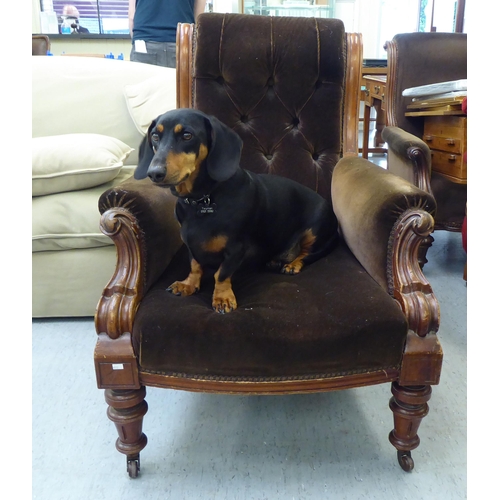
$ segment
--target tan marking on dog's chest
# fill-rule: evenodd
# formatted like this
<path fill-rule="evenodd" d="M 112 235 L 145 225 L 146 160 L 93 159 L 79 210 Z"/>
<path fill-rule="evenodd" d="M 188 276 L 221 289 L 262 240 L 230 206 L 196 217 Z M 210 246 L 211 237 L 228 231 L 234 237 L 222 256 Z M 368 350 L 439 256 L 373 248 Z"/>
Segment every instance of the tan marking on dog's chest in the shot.
<path fill-rule="evenodd" d="M 228 237 L 224 235 L 218 235 L 205 242 L 202 243 L 202 250 L 213 253 L 217 253 L 223 250 L 226 246 L 228 239 Z"/>

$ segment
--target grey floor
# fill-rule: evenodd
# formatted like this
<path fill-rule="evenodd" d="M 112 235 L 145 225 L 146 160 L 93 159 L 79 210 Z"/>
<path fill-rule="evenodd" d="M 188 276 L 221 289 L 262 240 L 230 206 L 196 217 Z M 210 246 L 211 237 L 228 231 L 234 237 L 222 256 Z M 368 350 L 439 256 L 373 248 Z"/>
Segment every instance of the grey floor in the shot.
<path fill-rule="evenodd" d="M 466 327 L 467 287 L 462 277 L 465 260 L 459 233 L 436 232 L 425 273 L 440 301 L 441 311 L 440 337 L 445 355 L 441 383 L 434 389 L 429 411 L 420 428 L 421 445 L 413 454 L 416 469 L 411 473 L 402 472 L 397 463 L 395 450 L 387 439 L 392 426 L 392 414 L 388 407 L 391 386 L 385 385 L 332 393 L 294 396 L 252 397 L 210 395 L 148 388 L 147 400 L 150 407 L 143 427 L 150 441 L 141 454 L 141 476 L 133 481 L 125 472 L 125 458 L 115 450 L 116 428 L 107 418 L 103 392 L 96 388 L 92 357 L 96 338 L 91 319 L 55 320 L 33 320 L 32 325 L 32 476 L 33 498 L 46 500 L 209 499 L 385 499 L 466 499 L 466 370 L 467 338 Z"/>

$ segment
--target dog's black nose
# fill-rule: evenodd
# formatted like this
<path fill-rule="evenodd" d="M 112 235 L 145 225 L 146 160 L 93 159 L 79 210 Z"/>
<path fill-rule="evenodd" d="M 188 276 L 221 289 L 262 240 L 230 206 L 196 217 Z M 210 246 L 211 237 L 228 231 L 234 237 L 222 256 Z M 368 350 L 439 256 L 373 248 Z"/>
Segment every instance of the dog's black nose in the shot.
<path fill-rule="evenodd" d="M 164 179 L 166 175 L 166 171 L 164 167 L 160 166 L 150 166 L 147 174 L 150 179 L 154 182 L 157 183 L 161 183 Z"/>

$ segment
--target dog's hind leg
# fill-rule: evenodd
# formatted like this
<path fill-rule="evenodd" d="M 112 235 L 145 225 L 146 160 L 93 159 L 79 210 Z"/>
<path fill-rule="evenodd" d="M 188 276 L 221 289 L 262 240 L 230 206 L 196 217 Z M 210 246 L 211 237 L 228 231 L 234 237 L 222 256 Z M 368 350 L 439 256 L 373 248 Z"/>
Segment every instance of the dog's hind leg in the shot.
<path fill-rule="evenodd" d="M 203 272 L 201 265 L 194 259 L 191 259 L 191 270 L 188 276 L 185 280 L 181 281 L 176 281 L 166 289 L 176 295 L 184 296 L 188 296 L 193 294 L 199 291 L 201 279 Z"/>
<path fill-rule="evenodd" d="M 286 274 L 294 275 L 299 273 L 305 264 L 304 260 L 311 254 L 313 246 L 316 240 L 316 237 L 313 233 L 311 229 L 307 229 L 302 235 L 300 240 L 299 247 L 299 252 L 297 256 L 290 262 L 285 264 L 281 269 L 281 273 Z"/>

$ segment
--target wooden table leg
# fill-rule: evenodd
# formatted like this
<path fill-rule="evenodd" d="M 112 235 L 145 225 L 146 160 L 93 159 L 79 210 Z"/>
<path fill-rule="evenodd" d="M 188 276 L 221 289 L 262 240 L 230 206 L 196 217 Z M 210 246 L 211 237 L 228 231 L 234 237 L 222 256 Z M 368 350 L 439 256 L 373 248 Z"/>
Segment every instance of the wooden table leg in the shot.
<path fill-rule="evenodd" d="M 369 139 L 370 121 L 371 107 L 365 103 L 364 109 L 363 126 L 363 136 L 362 153 L 362 157 L 366 159 L 368 158 L 368 143 Z"/>

